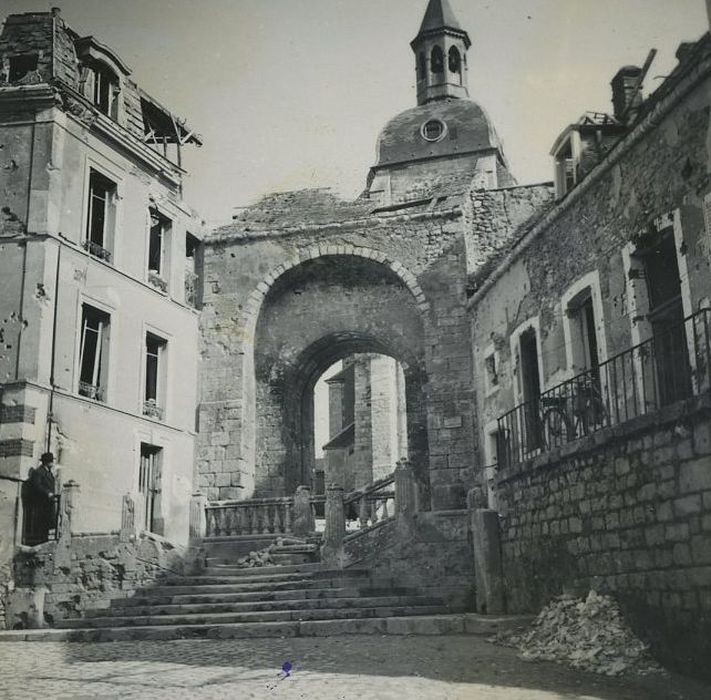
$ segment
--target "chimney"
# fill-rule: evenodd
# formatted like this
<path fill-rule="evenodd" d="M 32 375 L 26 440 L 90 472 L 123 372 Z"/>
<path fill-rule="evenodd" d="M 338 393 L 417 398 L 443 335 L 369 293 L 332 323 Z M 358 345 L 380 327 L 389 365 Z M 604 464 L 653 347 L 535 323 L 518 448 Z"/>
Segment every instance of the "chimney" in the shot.
<path fill-rule="evenodd" d="M 60 17 L 61 13 L 61 8 L 57 7 L 53 7 L 52 6 L 51 11 L 52 16 L 57 18 Z"/>
<path fill-rule="evenodd" d="M 629 65 L 621 68 L 616 74 L 611 81 L 612 91 L 612 100 L 615 118 L 622 123 L 629 123 L 638 109 L 642 102 L 642 93 L 640 79 L 642 69 L 636 66 Z"/>

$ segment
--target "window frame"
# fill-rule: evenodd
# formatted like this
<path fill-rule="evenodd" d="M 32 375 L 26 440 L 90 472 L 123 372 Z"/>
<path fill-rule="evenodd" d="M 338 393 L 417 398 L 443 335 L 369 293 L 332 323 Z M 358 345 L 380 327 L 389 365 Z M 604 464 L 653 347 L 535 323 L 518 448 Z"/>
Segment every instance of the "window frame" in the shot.
<path fill-rule="evenodd" d="M 98 111 L 114 121 L 119 122 L 121 90 L 121 80 L 112 67 L 101 61 L 95 59 L 86 64 L 91 80 L 86 80 L 89 84 L 84 94 Z M 106 104 L 104 105 L 102 99 L 102 93 L 105 85 Z"/>
<path fill-rule="evenodd" d="M 172 243 L 173 219 L 167 216 L 155 206 L 148 206 L 148 228 L 145 267 L 145 273 L 148 283 L 163 294 L 167 294 L 170 286 L 171 272 L 170 252 Z M 159 238 L 158 265 L 157 269 L 151 266 L 153 255 L 154 230 L 159 229 Z"/>
<path fill-rule="evenodd" d="M 75 354 L 76 358 L 75 369 L 74 393 L 84 398 L 108 405 L 112 392 L 113 363 L 111 361 L 112 338 L 116 334 L 116 329 L 114 309 L 82 295 L 78 302 Z M 100 397 L 88 395 L 82 392 L 82 374 L 85 344 L 85 311 L 86 307 L 107 318 L 107 322 L 105 328 L 107 332 L 102 337 L 102 344 L 100 350 L 98 374 L 96 378 L 104 380 L 99 383 L 90 385 L 98 388 L 101 393 Z M 94 361 L 96 373 L 97 357 Z"/>
<path fill-rule="evenodd" d="M 495 394 L 499 391 L 501 386 L 500 363 L 500 354 L 495 348 L 493 344 L 489 344 L 484 350 L 482 354 L 482 363 L 484 370 L 484 376 L 485 396 L 489 397 Z M 489 360 L 493 365 L 493 373 L 489 368 Z M 492 373 L 496 378 L 496 382 L 493 381 Z"/>
<path fill-rule="evenodd" d="M 118 218 L 119 182 L 91 161 L 87 165 L 86 186 L 84 201 L 85 205 L 81 245 L 93 258 L 101 260 L 108 264 L 115 264 L 115 241 Z M 100 243 L 94 240 L 94 213 L 97 198 L 94 194 L 94 180 L 107 186 L 104 190 L 106 196 L 103 201 L 102 242 Z"/>
<path fill-rule="evenodd" d="M 144 325 L 141 349 L 142 356 L 141 365 L 142 369 L 139 399 L 140 403 L 140 412 L 142 416 L 165 422 L 168 411 L 168 394 L 169 348 L 170 336 L 148 325 Z M 155 355 L 156 359 L 154 396 L 149 396 L 149 367 L 148 363 L 149 355 L 149 349 L 148 345 L 149 337 L 156 340 L 158 344 L 158 351 Z"/>
<path fill-rule="evenodd" d="M 598 365 L 604 363 L 608 357 L 604 310 L 600 288 L 600 280 L 599 271 L 595 270 L 584 275 L 578 279 L 566 289 L 561 298 L 561 303 L 566 362 L 566 377 L 570 378 L 592 368 L 579 366 L 580 352 L 579 343 L 583 341 L 582 334 L 575 328 L 575 322 L 578 315 L 576 312 L 587 299 L 591 300 L 594 322 Z"/>

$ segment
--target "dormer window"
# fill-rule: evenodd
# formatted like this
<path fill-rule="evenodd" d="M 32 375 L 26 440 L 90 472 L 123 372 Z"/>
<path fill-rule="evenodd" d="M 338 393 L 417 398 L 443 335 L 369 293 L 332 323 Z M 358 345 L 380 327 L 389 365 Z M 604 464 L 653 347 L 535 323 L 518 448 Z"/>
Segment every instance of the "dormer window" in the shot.
<path fill-rule="evenodd" d="M 560 199 L 563 197 L 575 187 L 578 181 L 578 165 L 580 161 L 580 141 L 579 134 L 575 131 L 571 131 L 568 137 L 562 141 L 554 153 L 555 167 L 555 177 L 556 197 Z"/>
<path fill-rule="evenodd" d="M 115 120 L 118 116 L 118 108 L 119 86 L 118 80 L 113 72 L 107 67 L 100 64 L 96 64 L 89 69 L 92 84 L 91 89 L 91 98 L 95 106 L 103 113 Z"/>

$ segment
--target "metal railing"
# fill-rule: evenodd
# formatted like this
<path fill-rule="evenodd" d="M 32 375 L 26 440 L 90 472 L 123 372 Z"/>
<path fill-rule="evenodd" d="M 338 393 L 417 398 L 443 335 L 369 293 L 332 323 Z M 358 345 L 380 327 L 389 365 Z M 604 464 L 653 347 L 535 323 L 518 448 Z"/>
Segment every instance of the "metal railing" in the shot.
<path fill-rule="evenodd" d="M 709 390 L 711 386 L 711 309 L 705 308 L 686 318 L 682 323 L 663 327 L 658 323 L 649 339 L 544 392 L 533 400 L 523 403 L 498 418 L 497 455 L 499 466 L 504 466 L 525 460 L 543 452 L 589 435 L 603 428 L 625 422 L 635 417 L 655 412 L 667 405 Z"/>
<path fill-rule="evenodd" d="M 143 415 L 159 420 L 163 420 L 164 416 L 164 409 L 157 403 L 155 399 L 149 399 L 144 401 L 143 408 Z"/>
<path fill-rule="evenodd" d="M 168 287 L 168 283 L 158 272 L 151 270 L 148 273 L 148 283 L 159 291 L 163 293 L 167 293 Z"/>
<path fill-rule="evenodd" d="M 80 381 L 79 384 L 79 395 L 101 402 L 104 400 L 103 396 L 104 392 L 102 387 L 98 385 L 94 385 L 86 382 Z"/>
<path fill-rule="evenodd" d="M 110 264 L 112 256 L 111 252 L 99 244 L 89 240 L 85 240 L 82 245 L 85 250 L 91 255 L 104 261 Z"/>

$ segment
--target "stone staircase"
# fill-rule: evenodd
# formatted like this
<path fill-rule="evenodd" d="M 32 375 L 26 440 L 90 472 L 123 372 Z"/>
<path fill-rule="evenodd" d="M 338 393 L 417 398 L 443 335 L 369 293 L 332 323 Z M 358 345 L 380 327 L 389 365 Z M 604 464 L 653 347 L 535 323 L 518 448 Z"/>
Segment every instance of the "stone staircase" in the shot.
<path fill-rule="evenodd" d="M 242 568 L 235 565 L 234 550 L 244 550 L 244 542 L 221 538 L 204 547 L 203 567 L 195 575 L 172 577 L 151 588 L 138 590 L 133 597 L 112 599 L 108 608 L 85 610 L 83 617 L 60 620 L 55 629 L 21 630 L 0 634 L 0 639 L 98 641 L 197 639 L 225 639 L 353 634 L 400 634 L 493 633 L 512 621 L 478 617 L 449 608 L 435 590 L 422 590 L 393 580 L 373 577 L 367 568 L 332 569 L 317 560 L 317 546 L 312 543 L 291 543 L 279 548 L 274 556 L 284 564 L 264 567 Z"/>
<path fill-rule="evenodd" d="M 105 641 L 150 639 L 282 637 L 356 633 L 385 633 L 387 620 L 447 614 L 452 612 L 436 594 L 399 585 L 394 580 L 374 580 L 367 569 L 355 568 L 342 570 L 326 568 L 317 559 L 317 546 L 312 543 L 289 543 L 278 548 L 272 556 L 283 564 L 264 567 L 242 568 L 235 565 L 234 549 L 244 550 L 244 541 L 221 538 L 205 546 L 204 566 L 197 574 L 170 578 L 153 587 L 137 591 L 133 597 L 112 599 L 108 608 L 86 610 L 83 617 L 60 620 L 54 630 L 25 631 L 29 638 L 36 638 L 37 634 L 74 641 Z"/>

